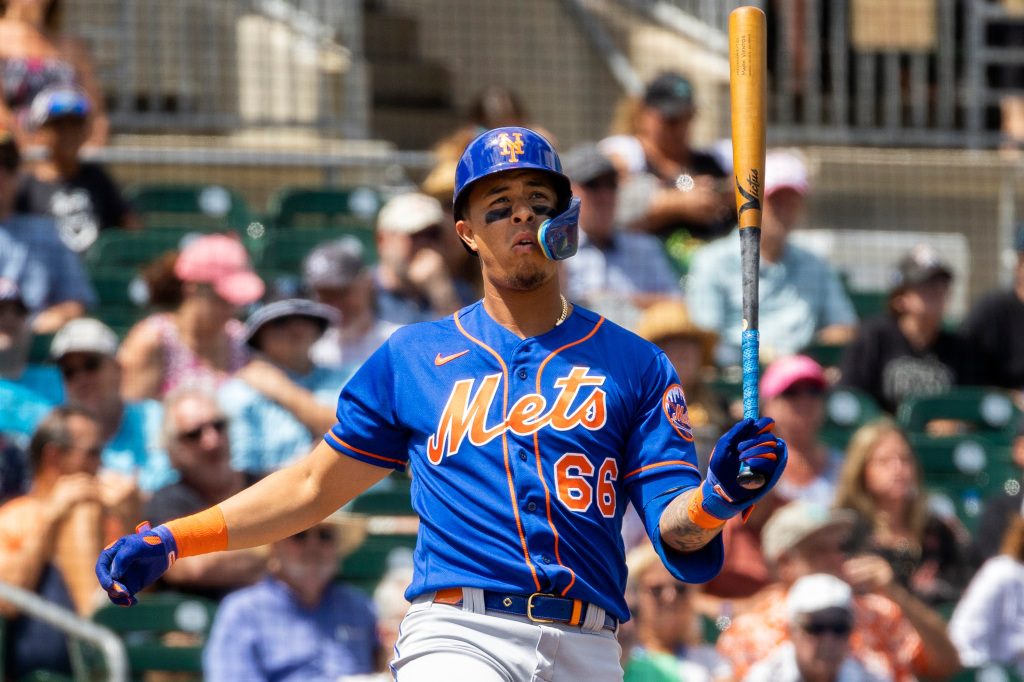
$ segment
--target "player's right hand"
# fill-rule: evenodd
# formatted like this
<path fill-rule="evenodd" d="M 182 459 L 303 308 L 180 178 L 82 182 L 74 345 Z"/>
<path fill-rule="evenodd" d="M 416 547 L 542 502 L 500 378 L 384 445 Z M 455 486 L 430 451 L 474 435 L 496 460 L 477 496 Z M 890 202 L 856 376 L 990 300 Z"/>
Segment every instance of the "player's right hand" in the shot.
<path fill-rule="evenodd" d="M 718 440 L 710 460 L 708 474 L 703 484 L 703 508 L 712 516 L 724 520 L 743 512 L 768 492 L 778 481 L 786 465 L 788 456 L 785 442 L 773 433 L 774 421 L 766 416 L 756 421 L 748 418 L 740 421 Z M 763 476 L 766 482 L 761 488 L 747 489 L 737 484 L 737 475 L 742 464 L 747 464 L 752 471 Z"/>
<path fill-rule="evenodd" d="M 137 601 L 136 594 L 157 580 L 175 561 L 178 553 L 177 544 L 170 530 L 164 524 L 151 529 L 148 522 L 139 525 L 135 534 L 123 536 L 103 550 L 96 564 L 96 574 L 100 584 L 114 604 L 122 606 L 133 606 Z"/>

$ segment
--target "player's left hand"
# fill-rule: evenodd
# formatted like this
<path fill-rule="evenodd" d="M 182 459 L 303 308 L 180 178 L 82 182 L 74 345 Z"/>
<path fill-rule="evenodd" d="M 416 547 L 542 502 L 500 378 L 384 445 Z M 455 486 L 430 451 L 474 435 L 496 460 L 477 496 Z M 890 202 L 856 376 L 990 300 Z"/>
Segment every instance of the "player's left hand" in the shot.
<path fill-rule="evenodd" d="M 170 530 L 162 525 L 152 530 L 147 522 L 137 527 L 137 533 L 122 537 L 103 550 L 97 562 L 95 571 L 100 584 L 114 604 L 122 606 L 131 606 L 137 603 L 136 594 L 154 582 L 174 563 L 177 553 L 177 544 Z"/>
<path fill-rule="evenodd" d="M 703 486 L 703 507 L 712 516 L 724 520 L 744 511 L 767 493 L 777 482 L 785 468 L 788 456 L 785 442 L 773 433 L 774 421 L 767 416 L 756 420 L 744 418 L 720 438 L 711 456 L 708 474 Z M 761 488 L 749 489 L 740 486 L 737 481 L 740 466 L 745 463 L 754 472 L 763 476 L 766 482 Z"/>

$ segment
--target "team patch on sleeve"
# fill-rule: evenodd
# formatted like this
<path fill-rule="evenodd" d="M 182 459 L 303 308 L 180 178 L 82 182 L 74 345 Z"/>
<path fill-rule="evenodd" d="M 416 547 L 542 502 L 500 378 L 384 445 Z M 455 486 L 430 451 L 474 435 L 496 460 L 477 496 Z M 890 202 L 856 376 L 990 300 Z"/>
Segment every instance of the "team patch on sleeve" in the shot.
<path fill-rule="evenodd" d="M 693 441 L 692 427 L 689 422 L 688 411 L 683 390 L 680 384 L 673 384 L 663 393 L 662 405 L 664 414 L 677 433 L 686 441 Z"/>

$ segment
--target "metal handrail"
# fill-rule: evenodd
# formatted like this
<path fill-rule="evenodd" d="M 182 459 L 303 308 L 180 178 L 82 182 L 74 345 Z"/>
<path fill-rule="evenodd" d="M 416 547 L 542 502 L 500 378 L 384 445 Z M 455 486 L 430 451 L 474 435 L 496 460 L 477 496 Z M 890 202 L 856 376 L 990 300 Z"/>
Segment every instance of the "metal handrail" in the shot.
<path fill-rule="evenodd" d="M 70 611 L 46 600 L 34 593 L 0 581 L 0 601 L 6 601 L 18 608 L 23 614 L 46 623 L 70 636 L 94 645 L 101 653 L 106 663 L 108 682 L 129 682 L 129 667 L 126 649 L 120 638 L 112 631 L 77 615 Z"/>

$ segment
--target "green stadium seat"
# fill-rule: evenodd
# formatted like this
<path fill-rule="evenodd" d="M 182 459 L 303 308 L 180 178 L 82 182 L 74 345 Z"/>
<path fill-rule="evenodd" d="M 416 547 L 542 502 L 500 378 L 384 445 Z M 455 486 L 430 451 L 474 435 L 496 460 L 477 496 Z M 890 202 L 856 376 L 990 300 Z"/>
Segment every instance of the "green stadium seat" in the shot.
<path fill-rule="evenodd" d="M 404 476 L 400 477 L 392 475 L 388 478 L 386 486 L 379 485 L 363 493 L 357 497 L 346 507 L 346 511 L 359 514 L 375 515 L 408 516 L 416 515 L 411 503 L 411 480 Z"/>
<path fill-rule="evenodd" d="M 1024 682 L 1024 677 L 1014 666 L 1006 665 L 991 664 L 984 666 L 965 669 L 954 676 L 948 682 Z"/>
<path fill-rule="evenodd" d="M 106 230 L 102 232 L 94 245 L 86 255 L 86 263 L 91 271 L 101 268 L 106 270 L 131 268 L 133 276 L 139 269 L 168 251 L 179 250 L 183 243 L 202 234 L 198 231 L 186 228 L 165 228 L 157 230 L 129 231 L 121 230 Z"/>
<path fill-rule="evenodd" d="M 103 606 L 93 616 L 93 620 L 121 636 L 126 646 L 133 679 L 142 679 L 145 672 L 154 671 L 189 673 L 200 673 L 202 668 L 202 647 L 211 627 L 217 606 L 213 601 L 186 595 L 170 593 L 145 594 L 133 608 L 126 608 L 110 605 Z M 163 635 L 173 632 L 183 632 L 193 636 L 196 643 L 183 646 L 173 646 L 163 643 Z"/>
<path fill-rule="evenodd" d="M 334 228 L 279 230 L 272 231 L 268 244 L 260 260 L 260 268 L 300 275 L 302 261 L 319 244 L 346 236 L 352 236 L 360 241 L 364 249 L 364 258 L 368 264 L 376 261 L 376 245 L 374 231 L 360 227 L 347 227 L 345 228 Z"/>
<path fill-rule="evenodd" d="M 362 545 L 350 555 L 340 562 L 339 580 L 361 589 L 370 594 L 388 569 L 390 560 L 398 553 L 410 553 L 415 549 L 416 535 L 410 534 L 401 534 L 387 535 L 369 535 Z"/>
<path fill-rule="evenodd" d="M 825 368 L 834 367 L 838 367 L 845 349 L 846 345 L 836 344 L 812 343 L 801 350 L 800 353 L 809 356 Z"/>
<path fill-rule="evenodd" d="M 382 198 L 377 191 L 368 187 L 340 188 L 319 187 L 315 188 L 292 187 L 282 189 L 272 196 L 268 206 L 268 216 L 274 227 L 279 229 L 359 227 L 373 230 L 376 215 L 382 203 Z"/>
<path fill-rule="evenodd" d="M 897 418 L 901 426 L 910 434 L 923 434 L 927 432 L 928 424 L 936 420 L 953 420 L 965 424 L 970 433 L 981 434 L 996 442 L 1009 444 L 1014 437 L 1016 420 L 1019 416 L 1011 398 L 1004 392 L 986 387 L 957 387 L 947 393 L 931 396 L 912 397 L 907 399 L 898 407 Z"/>
<path fill-rule="evenodd" d="M 862 320 L 877 316 L 886 310 L 889 293 L 886 291 L 868 291 L 852 290 L 848 289 L 847 292 L 858 318 Z"/>
<path fill-rule="evenodd" d="M 220 231 L 230 229 L 244 233 L 254 218 L 245 201 L 235 190 L 218 185 L 200 184 L 170 184 L 157 183 L 138 185 L 130 188 L 125 192 L 134 209 L 139 213 L 146 228 L 179 227 L 185 226 L 199 231 Z"/>
<path fill-rule="evenodd" d="M 827 443 L 839 449 L 844 450 L 853 434 L 860 427 L 881 415 L 882 411 L 871 396 L 859 390 L 846 387 L 836 387 L 828 392 L 825 405 L 826 419 L 822 429 L 821 437 Z"/>

